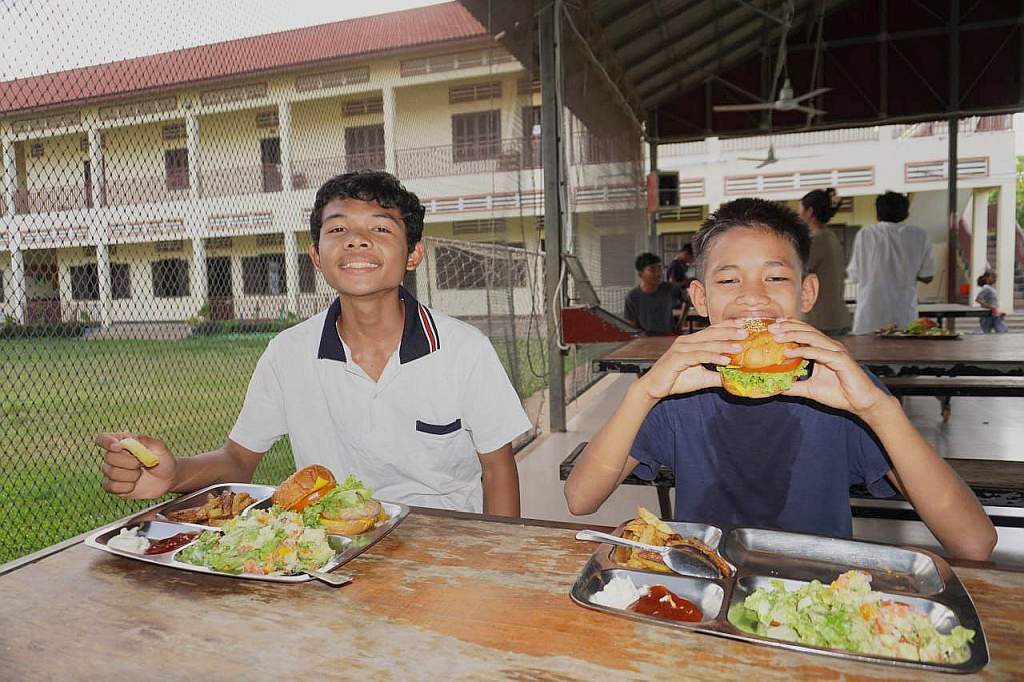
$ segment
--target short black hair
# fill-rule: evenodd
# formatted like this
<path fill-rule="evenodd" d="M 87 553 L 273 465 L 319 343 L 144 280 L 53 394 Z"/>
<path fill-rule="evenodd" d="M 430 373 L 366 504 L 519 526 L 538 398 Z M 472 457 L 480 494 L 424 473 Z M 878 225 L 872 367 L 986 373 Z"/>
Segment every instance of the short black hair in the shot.
<path fill-rule="evenodd" d="M 905 195 L 895 192 L 887 191 L 876 198 L 876 216 L 879 221 L 897 223 L 905 221 L 909 214 L 909 200 Z"/>
<path fill-rule="evenodd" d="M 645 252 L 636 257 L 635 264 L 636 271 L 639 273 L 648 267 L 662 262 L 660 257 L 653 253 Z"/>
<path fill-rule="evenodd" d="M 688 242 L 680 249 L 681 253 L 687 253 L 693 255 L 694 252 L 692 243 Z"/>
<path fill-rule="evenodd" d="M 779 203 L 758 198 L 740 198 L 722 205 L 705 220 L 693 241 L 695 252 L 695 273 L 698 280 L 703 282 L 705 262 L 712 246 L 721 237 L 733 228 L 762 229 L 780 237 L 792 245 L 798 256 L 801 268 L 801 274 L 805 274 L 810 252 L 810 235 L 808 227 L 791 208 Z"/>
<path fill-rule="evenodd" d="M 310 216 L 310 231 L 313 245 L 318 249 L 319 238 L 322 226 L 323 210 L 327 203 L 335 199 L 356 199 L 369 202 L 374 201 L 384 208 L 398 208 L 405 226 L 408 248 L 410 252 L 422 238 L 425 211 L 416 194 L 406 190 L 396 177 L 384 171 L 361 171 L 342 174 L 331 178 L 324 183 L 317 192 Z"/>
<path fill-rule="evenodd" d="M 804 195 L 801 200 L 801 206 L 811 209 L 815 219 L 824 225 L 828 223 L 838 210 L 838 202 L 836 196 L 836 191 L 832 188 L 820 189 L 813 190 Z"/>
<path fill-rule="evenodd" d="M 989 283 L 990 279 L 995 273 L 991 270 L 986 270 L 983 274 L 978 277 L 976 281 L 979 287 L 983 286 Z"/>

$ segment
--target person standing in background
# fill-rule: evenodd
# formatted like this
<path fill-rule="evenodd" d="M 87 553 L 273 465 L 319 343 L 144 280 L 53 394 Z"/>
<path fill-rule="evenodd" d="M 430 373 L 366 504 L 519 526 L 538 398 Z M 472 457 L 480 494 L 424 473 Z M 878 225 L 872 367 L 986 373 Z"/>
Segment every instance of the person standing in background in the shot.
<path fill-rule="evenodd" d="M 866 226 L 859 231 L 855 239 L 852 256 L 847 268 L 848 278 L 859 286 L 852 334 L 869 334 L 886 325 L 893 324 L 905 329 L 917 316 L 917 282 L 928 283 L 934 278 L 935 268 L 930 237 L 923 228 L 904 223 L 909 213 L 909 202 L 906 196 L 895 192 L 888 191 L 876 198 L 877 224 Z"/>
<path fill-rule="evenodd" d="M 801 200 L 800 216 L 810 228 L 811 242 L 808 272 L 816 275 L 819 282 L 819 294 L 812 310 L 803 317 L 805 321 L 832 337 L 849 333 L 852 318 L 844 300 L 845 273 L 843 249 L 837 238 L 826 226 L 838 209 L 838 199 L 833 188 L 824 190 L 818 189 L 807 193 Z"/>
<path fill-rule="evenodd" d="M 693 265 L 694 257 L 692 245 L 687 242 L 666 269 L 666 280 L 679 285 L 684 291 L 693 277 Z"/>
<path fill-rule="evenodd" d="M 996 281 L 996 275 L 994 271 L 988 270 L 978 278 L 977 284 L 980 288 L 975 300 L 980 306 L 989 309 L 990 315 L 978 319 L 982 333 L 1005 333 L 1009 330 L 1004 319 L 1006 314 L 998 309 L 998 295 L 994 285 Z"/>

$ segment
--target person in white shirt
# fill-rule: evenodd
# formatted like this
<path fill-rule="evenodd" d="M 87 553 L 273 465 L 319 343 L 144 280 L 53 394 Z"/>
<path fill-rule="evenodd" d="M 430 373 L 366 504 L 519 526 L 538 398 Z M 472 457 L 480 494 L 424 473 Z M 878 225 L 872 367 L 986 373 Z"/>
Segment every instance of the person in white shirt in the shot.
<path fill-rule="evenodd" d="M 111 494 L 134 499 L 152 499 L 170 492 L 189 492 L 215 483 L 249 481 L 262 455 L 281 437 L 288 434 L 297 467 L 323 463 L 340 478 L 355 473 L 381 499 L 408 504 L 516 517 L 520 514 L 519 481 L 511 440 L 532 427 L 490 341 L 476 328 L 421 305 L 400 285 L 406 272 L 414 270 L 424 257 L 422 238 L 424 210 L 417 197 L 386 172 L 348 173 L 328 180 L 318 191 L 310 219 L 310 259 L 339 295 L 326 310 L 274 337 L 255 367 L 240 415 L 222 448 L 192 457 L 175 458 L 161 440 L 136 434 L 100 433 L 95 440 L 104 451 L 103 486 Z M 121 437 L 133 435 L 156 454 L 160 463 L 147 470 L 119 444 Z"/>
<path fill-rule="evenodd" d="M 876 213 L 879 223 L 863 227 L 855 238 L 851 260 L 847 267 L 847 274 L 850 280 L 858 285 L 852 334 L 871 334 L 886 325 L 894 324 L 901 328 L 907 327 L 917 316 L 917 282 L 928 283 L 934 278 L 935 268 L 930 238 L 924 228 L 904 223 L 909 213 L 909 201 L 905 195 L 889 191 L 876 198 Z"/>

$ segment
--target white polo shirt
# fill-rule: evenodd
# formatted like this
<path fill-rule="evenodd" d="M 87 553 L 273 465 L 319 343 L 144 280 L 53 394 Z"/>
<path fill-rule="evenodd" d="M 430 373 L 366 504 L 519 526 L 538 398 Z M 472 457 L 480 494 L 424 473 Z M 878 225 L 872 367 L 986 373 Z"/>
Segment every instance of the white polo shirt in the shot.
<path fill-rule="evenodd" d="M 351 354 L 336 330 L 341 303 L 336 299 L 327 310 L 277 335 L 269 344 L 253 373 L 242 409 L 229 438 L 252 451 L 265 452 L 283 435 L 288 434 L 297 467 L 323 463 L 341 478 L 352 472 L 373 489 L 380 499 L 421 506 L 477 512 L 483 511 L 481 469 L 477 453 L 494 451 L 532 427 L 490 341 L 477 328 L 421 305 L 403 287 L 398 293 L 405 303 L 404 329 L 399 348 L 391 357 L 376 383 L 356 363 L 347 361 Z"/>

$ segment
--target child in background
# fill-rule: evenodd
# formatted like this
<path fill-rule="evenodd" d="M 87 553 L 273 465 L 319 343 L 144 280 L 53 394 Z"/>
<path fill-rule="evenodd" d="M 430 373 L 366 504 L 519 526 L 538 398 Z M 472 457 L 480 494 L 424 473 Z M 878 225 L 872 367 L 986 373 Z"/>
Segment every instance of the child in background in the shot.
<path fill-rule="evenodd" d="M 975 300 L 980 306 L 989 309 L 990 315 L 978 319 L 982 333 L 1006 333 L 1008 329 L 1004 319 L 1006 313 L 999 310 L 997 290 L 993 286 L 997 280 L 995 271 L 988 270 L 978 278 L 977 284 L 980 288 Z"/>

